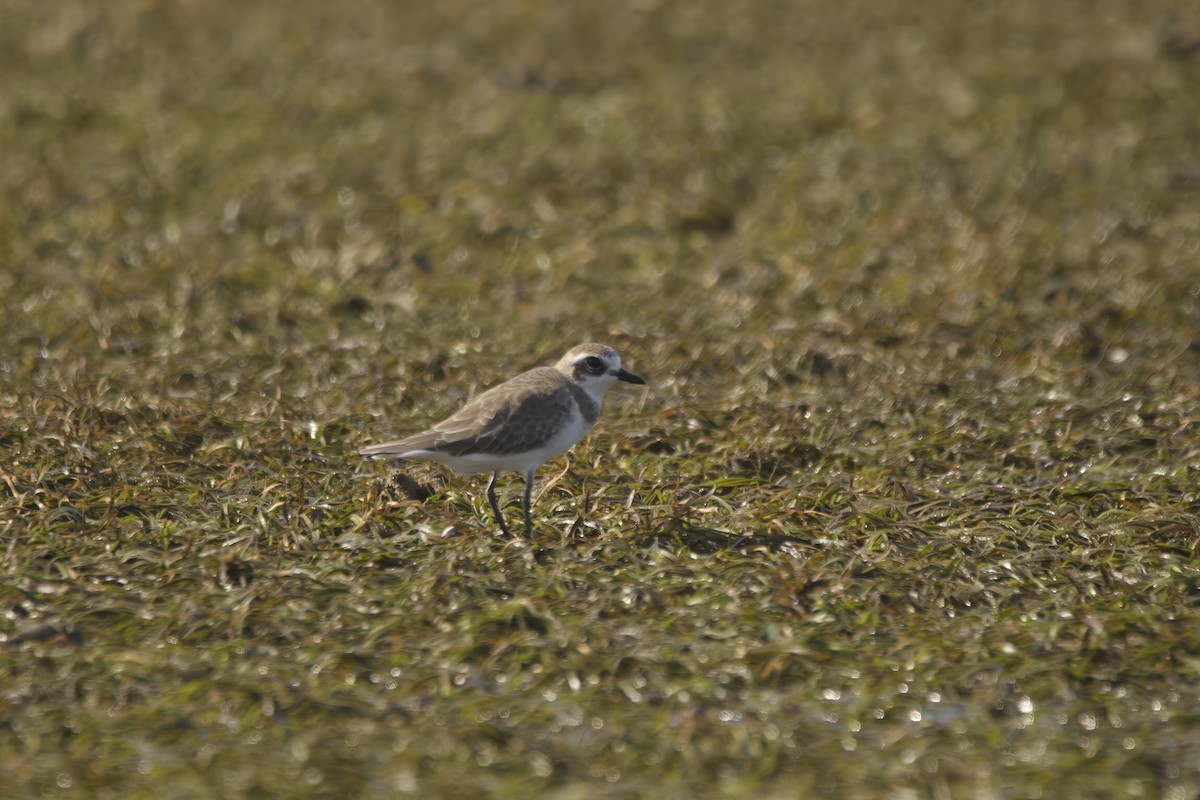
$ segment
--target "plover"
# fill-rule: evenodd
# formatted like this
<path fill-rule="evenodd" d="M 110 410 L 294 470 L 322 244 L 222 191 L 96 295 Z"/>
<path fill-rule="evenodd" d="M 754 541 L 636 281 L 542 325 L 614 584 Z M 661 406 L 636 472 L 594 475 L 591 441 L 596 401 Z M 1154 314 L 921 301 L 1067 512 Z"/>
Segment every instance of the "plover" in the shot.
<path fill-rule="evenodd" d="M 361 448 L 360 455 L 373 459 L 434 461 L 461 473 L 493 472 L 487 491 L 488 502 L 504 535 L 511 535 L 496 499 L 495 488 L 500 471 L 512 470 L 525 473 L 524 510 L 526 533 L 532 533 L 531 495 L 535 472 L 540 464 L 567 451 L 587 433 L 596 422 L 605 393 L 616 380 L 641 385 L 646 381 L 622 368 L 618 352 L 604 344 L 590 343 L 573 347 L 553 366 L 536 367 L 488 390 L 428 430 L 403 439 Z"/>

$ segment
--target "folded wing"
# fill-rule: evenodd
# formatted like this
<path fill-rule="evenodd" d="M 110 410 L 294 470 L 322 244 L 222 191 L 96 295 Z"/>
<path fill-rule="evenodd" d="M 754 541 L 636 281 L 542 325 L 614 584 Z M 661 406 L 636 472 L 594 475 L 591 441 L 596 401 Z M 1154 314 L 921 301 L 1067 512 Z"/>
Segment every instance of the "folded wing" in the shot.
<path fill-rule="evenodd" d="M 454 414 L 426 431 L 403 439 L 370 446 L 359 451 L 363 456 L 371 458 L 393 458 L 418 457 L 422 453 L 436 452 L 456 456 L 476 454 L 496 455 L 537 449 L 552 438 L 572 411 L 573 399 L 570 392 L 563 392 L 564 378 L 552 368 L 538 368 L 525 373 L 477 397 Z"/>

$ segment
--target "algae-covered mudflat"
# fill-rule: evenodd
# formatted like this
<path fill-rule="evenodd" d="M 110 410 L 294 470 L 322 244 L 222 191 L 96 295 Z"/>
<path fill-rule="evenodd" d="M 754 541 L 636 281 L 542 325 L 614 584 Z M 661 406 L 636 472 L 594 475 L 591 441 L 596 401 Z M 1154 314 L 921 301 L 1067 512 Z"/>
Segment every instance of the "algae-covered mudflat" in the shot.
<path fill-rule="evenodd" d="M 0 3 L 0 797 L 195 798 L 319 797 L 676 798 L 1196 798 L 1200 788 L 1200 12 L 1196 2 L 814 2 L 634 0 L 628 3 L 153 0 Z M 491 525 L 481 479 L 416 465 L 398 475 L 357 457 L 360 446 L 424 429 L 488 386 L 587 341 L 608 342 L 649 385 L 612 391 L 593 435 L 540 471 L 533 537 L 499 538 Z M 500 487 L 512 523 L 519 519 L 520 475 Z"/>

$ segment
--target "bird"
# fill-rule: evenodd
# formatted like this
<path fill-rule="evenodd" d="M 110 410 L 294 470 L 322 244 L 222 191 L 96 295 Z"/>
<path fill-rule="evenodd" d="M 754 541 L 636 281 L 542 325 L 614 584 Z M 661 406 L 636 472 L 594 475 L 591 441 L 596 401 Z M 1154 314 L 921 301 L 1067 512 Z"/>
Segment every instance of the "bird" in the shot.
<path fill-rule="evenodd" d="M 618 351 L 600 343 L 584 343 L 572 348 L 552 366 L 541 366 L 525 371 L 477 396 L 453 414 L 427 430 L 405 438 L 360 448 L 360 455 L 373 460 L 437 462 L 463 474 L 492 472 L 487 489 L 488 502 L 503 535 L 512 537 L 496 498 L 495 488 L 501 471 L 515 471 L 525 473 L 524 506 L 525 535 L 532 535 L 531 493 L 536 470 L 542 463 L 566 452 L 589 432 L 597 420 L 605 393 L 616 381 L 645 386 L 645 380 L 623 369 Z"/>

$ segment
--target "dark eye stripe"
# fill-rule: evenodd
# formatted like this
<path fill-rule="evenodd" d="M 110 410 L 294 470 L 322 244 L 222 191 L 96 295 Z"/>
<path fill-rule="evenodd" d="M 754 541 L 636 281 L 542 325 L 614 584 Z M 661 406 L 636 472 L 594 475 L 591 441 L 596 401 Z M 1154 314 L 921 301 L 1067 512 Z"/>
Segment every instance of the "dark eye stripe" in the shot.
<path fill-rule="evenodd" d="M 600 358 L 593 356 L 584 359 L 584 364 L 588 371 L 597 374 L 604 372 L 606 368 L 605 363 Z"/>

